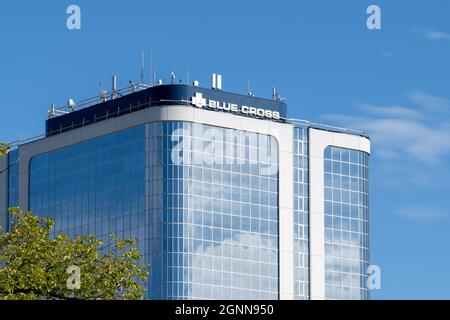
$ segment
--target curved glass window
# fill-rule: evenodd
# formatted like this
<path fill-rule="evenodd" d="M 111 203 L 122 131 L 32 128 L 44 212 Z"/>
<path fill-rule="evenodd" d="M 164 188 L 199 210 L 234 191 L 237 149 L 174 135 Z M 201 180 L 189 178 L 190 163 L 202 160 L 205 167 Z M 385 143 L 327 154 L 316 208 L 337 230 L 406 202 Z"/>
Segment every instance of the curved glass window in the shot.
<path fill-rule="evenodd" d="M 327 299 L 369 299 L 369 291 L 367 287 L 367 276 L 366 272 L 369 265 L 369 220 L 368 171 L 369 155 L 363 152 L 330 146 L 325 149 L 324 160 L 324 189 L 325 260 L 325 290 Z"/>
<path fill-rule="evenodd" d="M 32 212 L 43 217 L 51 217 L 55 219 L 53 235 L 62 232 L 72 237 L 79 235 L 96 235 L 97 239 L 102 240 L 106 252 L 112 248 L 109 235 L 113 233 L 122 239 L 129 238 L 135 238 L 140 252 L 145 253 L 145 184 L 145 163 L 144 159 L 145 149 L 144 125 L 133 128 L 117 132 L 46 153 L 34 156 L 30 162 L 30 186 L 29 207 Z"/>
<path fill-rule="evenodd" d="M 147 124 L 147 134 L 148 202 L 154 217 L 150 227 L 153 259 L 153 299 L 278 299 L 278 264 L 278 145 L 274 138 L 264 135 L 188 122 L 165 122 Z"/>

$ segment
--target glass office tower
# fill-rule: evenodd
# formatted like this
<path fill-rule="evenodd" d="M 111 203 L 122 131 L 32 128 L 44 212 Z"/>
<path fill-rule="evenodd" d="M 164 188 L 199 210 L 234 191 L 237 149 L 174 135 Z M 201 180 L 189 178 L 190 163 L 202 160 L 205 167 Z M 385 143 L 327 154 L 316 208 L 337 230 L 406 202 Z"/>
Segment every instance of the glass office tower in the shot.
<path fill-rule="evenodd" d="M 369 299 L 366 270 L 369 264 L 369 227 L 368 168 L 370 141 L 363 134 L 339 130 L 286 119 L 286 105 L 276 97 L 271 100 L 185 85 L 149 86 L 120 98 L 115 98 L 62 115 L 53 114 L 46 124 L 46 137 L 19 145 L 0 166 L 7 169 L 0 177 L 0 207 L 6 213 L 6 208 L 19 206 L 38 215 L 55 219 L 54 235 L 62 231 L 70 236 L 94 234 L 108 245 L 110 232 L 121 238 L 136 238 L 138 248 L 143 255 L 142 262 L 151 265 L 146 296 L 156 299 Z M 1 222 L 7 227 L 7 218 Z"/>

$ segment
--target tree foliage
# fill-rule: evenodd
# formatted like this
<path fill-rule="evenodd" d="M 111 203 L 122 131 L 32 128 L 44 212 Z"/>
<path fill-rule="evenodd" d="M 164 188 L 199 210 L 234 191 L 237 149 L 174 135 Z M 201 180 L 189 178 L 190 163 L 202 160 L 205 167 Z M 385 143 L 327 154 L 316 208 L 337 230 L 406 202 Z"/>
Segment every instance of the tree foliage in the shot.
<path fill-rule="evenodd" d="M 10 147 L 7 143 L 1 142 L 0 143 L 0 158 L 6 156 L 10 149 Z"/>
<path fill-rule="evenodd" d="M 142 284 L 148 276 L 148 265 L 138 265 L 141 255 L 135 245 L 135 240 L 129 240 L 121 241 L 115 237 L 111 237 L 112 250 L 105 254 L 101 254 L 103 243 L 92 236 L 78 236 L 71 240 L 67 235 L 61 234 L 51 237 L 51 231 L 54 225 L 53 219 L 37 217 L 30 212 L 23 212 L 18 208 L 10 209 L 11 224 L 10 233 L 0 233 L 0 299 L 142 299 L 145 290 Z M 68 280 L 70 275 L 67 271 L 70 265 L 80 267 L 80 289 L 69 289 Z"/>

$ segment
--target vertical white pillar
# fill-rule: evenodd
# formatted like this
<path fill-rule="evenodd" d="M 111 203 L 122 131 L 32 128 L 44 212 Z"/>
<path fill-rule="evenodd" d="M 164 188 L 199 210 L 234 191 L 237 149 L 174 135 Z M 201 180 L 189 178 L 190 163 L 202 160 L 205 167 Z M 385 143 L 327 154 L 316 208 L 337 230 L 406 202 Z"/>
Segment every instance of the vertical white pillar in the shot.
<path fill-rule="evenodd" d="M 294 198 L 293 194 L 294 190 L 293 169 L 293 125 L 270 123 L 270 135 L 274 136 L 278 141 L 279 155 L 279 244 L 279 291 L 281 300 L 294 300 L 294 209 L 293 211 Z"/>
<path fill-rule="evenodd" d="M 312 128 L 309 128 L 309 187 L 310 209 L 310 298 L 313 300 L 321 300 L 325 299 L 325 262 L 324 217 L 324 152 L 327 146 L 332 146 L 356 150 L 370 153 L 370 141 L 368 138 L 351 134 L 334 132 Z"/>

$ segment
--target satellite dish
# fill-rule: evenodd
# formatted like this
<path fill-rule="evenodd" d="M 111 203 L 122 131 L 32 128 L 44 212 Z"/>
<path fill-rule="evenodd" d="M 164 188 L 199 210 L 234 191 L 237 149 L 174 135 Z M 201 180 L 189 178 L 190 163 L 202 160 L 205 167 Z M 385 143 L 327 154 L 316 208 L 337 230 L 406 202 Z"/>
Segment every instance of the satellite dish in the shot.
<path fill-rule="evenodd" d="M 75 110 L 76 106 L 76 105 L 75 101 L 71 98 L 69 98 L 67 102 L 67 108 L 72 110 L 73 111 Z"/>

